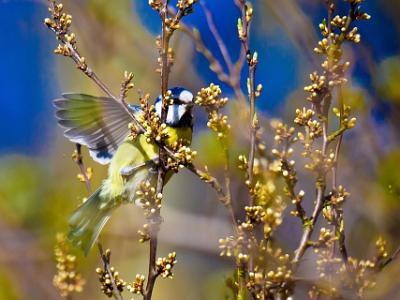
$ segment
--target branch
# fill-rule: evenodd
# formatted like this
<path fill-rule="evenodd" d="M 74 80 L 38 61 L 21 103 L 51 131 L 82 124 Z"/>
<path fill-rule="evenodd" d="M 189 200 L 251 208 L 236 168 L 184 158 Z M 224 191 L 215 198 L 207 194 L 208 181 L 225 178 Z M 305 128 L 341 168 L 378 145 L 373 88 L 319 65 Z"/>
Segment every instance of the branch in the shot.
<path fill-rule="evenodd" d="M 106 255 L 104 255 L 102 246 L 100 242 L 98 242 L 98 245 L 101 259 L 103 263 L 105 269 L 109 275 L 110 280 L 113 287 L 113 295 L 116 300 L 123 300 L 123 299 L 122 295 L 118 289 L 113 275 L 110 269 L 109 262 L 109 257 L 108 259 Z M 81 145 L 77 143 L 76 146 L 76 151 L 74 157 L 75 162 L 76 162 L 79 167 L 85 181 L 86 186 L 89 193 L 90 194 L 92 194 L 92 189 L 90 181 L 86 173 L 85 165 L 84 165 L 82 152 L 81 151 Z"/>
<path fill-rule="evenodd" d="M 159 14 L 162 22 L 161 45 L 160 53 L 161 65 L 161 89 L 162 101 L 161 120 L 161 124 L 165 123 L 168 112 L 169 104 L 165 101 L 168 89 L 168 83 L 170 68 L 168 57 L 169 43 L 172 33 L 168 28 L 166 22 L 168 16 L 167 6 L 168 8 L 168 1 L 166 1 L 159 10 Z M 151 225 L 150 235 L 149 250 L 150 251 L 147 284 L 143 296 L 143 300 L 151 300 L 154 287 L 158 274 L 156 268 L 157 251 L 158 241 L 159 223 Z M 157 195 L 162 194 L 164 189 L 166 170 L 166 151 L 161 148 L 159 150 L 159 161 L 156 190 Z M 159 208 L 156 213 L 156 217 L 161 218 L 161 213 Z M 181 10 L 179 10 L 175 17 L 179 15 Z"/>
<path fill-rule="evenodd" d="M 399 256 L 400 252 L 400 246 L 398 246 L 398 247 L 388 259 L 381 265 L 380 270 L 384 269 L 384 268 L 392 262 Z"/>
<path fill-rule="evenodd" d="M 207 8 L 203 2 L 200 3 L 203 9 L 206 16 L 208 26 L 213 36 L 216 41 L 220 51 L 227 66 L 230 74 L 234 73 L 234 66 L 226 46 L 221 37 L 215 24 L 211 13 Z"/>
<path fill-rule="evenodd" d="M 178 29 L 187 35 L 187 36 L 191 38 L 195 45 L 196 46 L 196 50 L 202 54 L 208 60 L 211 71 L 212 71 L 217 75 L 218 79 L 230 86 L 232 85 L 231 79 L 228 74 L 224 71 L 222 66 L 209 49 L 205 45 L 201 36 L 200 32 L 195 28 L 191 28 L 185 24 L 183 22 Z"/>
<path fill-rule="evenodd" d="M 320 183 L 320 185 L 317 189 L 317 193 L 316 204 L 313 211 L 312 216 L 309 221 L 309 222 L 305 224 L 302 236 L 298 247 L 295 252 L 295 256 L 292 261 L 295 271 L 308 246 L 309 248 L 309 241 L 313 232 L 314 228 L 323 206 L 325 189 L 325 184 Z"/>
<path fill-rule="evenodd" d="M 196 50 L 204 56 L 208 60 L 210 69 L 217 75 L 218 79 L 232 88 L 235 94 L 236 98 L 245 103 L 245 97 L 241 89 L 240 85 L 241 71 L 246 57 L 245 52 L 242 47 L 238 61 L 234 65 L 231 61 L 232 69 L 229 65 L 229 53 L 226 46 L 220 37 L 218 32 L 211 27 L 215 24 L 211 21 L 211 25 L 208 21 L 208 25 L 215 38 L 222 55 L 226 57 L 224 59 L 227 65 L 229 71 L 227 74 L 224 70 L 223 67 L 210 50 L 204 43 L 200 33 L 197 29 L 189 26 L 181 21 L 178 29 L 189 37 L 193 42 L 196 47 Z M 171 13 L 175 13 L 175 9 L 169 6 L 168 11 Z"/>
<path fill-rule="evenodd" d="M 244 0 L 235 0 L 235 3 L 241 12 L 241 18 L 239 18 L 237 27 L 239 38 L 242 44 L 243 51 L 246 55 L 248 68 L 248 79 L 247 84 L 248 92 L 248 96 L 250 104 L 250 146 L 247 173 L 247 179 L 249 186 L 253 185 L 254 165 L 256 150 L 256 135 L 259 128 L 256 112 L 256 104 L 255 75 L 256 67 L 258 62 L 257 57 L 257 52 L 251 53 L 249 37 L 250 31 L 250 26 L 252 15 L 252 8 L 249 8 Z M 246 288 L 246 274 L 239 277 L 239 295 L 241 295 Z M 254 258 L 251 254 L 247 267 L 247 272 L 249 273 L 254 271 Z M 250 194 L 249 206 L 254 206 L 254 199 Z M 256 299 L 253 291 L 250 292 L 253 299 Z"/>
<path fill-rule="evenodd" d="M 112 290 L 113 295 L 116 300 L 123 300 L 123 298 L 115 282 L 113 273 L 111 270 L 110 263 L 110 259 L 109 255 L 105 254 L 104 253 L 102 246 L 99 242 L 98 244 L 98 247 L 102 263 L 103 263 L 104 268 L 109 276 L 109 278 L 111 281 L 112 286 L 113 288 L 113 292 Z"/>
<path fill-rule="evenodd" d="M 104 92 L 113 100 L 121 104 L 124 109 L 131 117 L 135 125 L 138 135 L 146 130 L 129 109 L 125 100 L 125 88 L 130 88 L 124 84 L 129 84 L 130 82 L 126 81 L 126 77 L 130 77 L 131 73 L 125 74 L 125 80 L 122 85 L 120 98 L 117 98 L 111 91 L 88 65 L 84 57 L 80 55 L 76 47 L 75 38 L 71 39 L 69 38 L 74 34 L 70 33 L 68 37 L 67 34 L 70 31 L 62 30 L 62 27 L 58 20 L 59 19 L 54 20 L 46 19 L 45 22 L 50 29 L 55 32 L 57 38 L 68 50 L 62 49 L 60 45 L 56 50 L 56 54 L 62 54 L 72 59 L 79 69 L 87 76 Z M 218 62 L 204 46 L 204 45 L 199 34 L 191 31 L 183 22 L 178 28 L 190 35 L 199 42 L 199 45 L 203 45 L 208 57 L 212 61 Z M 154 141 L 158 147 L 162 148 L 173 161 L 177 162 L 174 151 L 157 141 Z M 209 183 L 221 197 L 221 192 L 219 189 L 219 184 L 214 177 Z M 200 175 L 193 171 L 193 166 L 190 166 L 190 171 L 197 175 Z M 175 11 L 169 7 L 168 11 L 175 14 Z M 182 13 L 179 13 L 179 21 L 183 17 Z M 53 1 L 52 9 L 55 10 L 55 4 Z M 175 22 L 178 18 L 174 18 Z M 228 75 L 224 75 L 228 79 Z M 81 173 L 85 175 L 85 172 Z"/>
<path fill-rule="evenodd" d="M 292 262 L 294 266 L 294 270 L 296 270 L 300 260 L 309 246 L 309 241 L 326 199 L 325 194 L 327 184 L 326 181 L 326 172 L 323 170 L 319 170 L 316 183 L 317 187 L 317 196 L 311 219 L 304 227 L 303 233 L 298 247 L 295 252 L 295 256 Z M 323 132 L 323 140 L 321 152 L 323 158 L 327 157 L 329 143 L 338 136 L 342 136 L 345 127 L 341 126 L 339 130 L 328 136 L 328 129 L 329 111 L 332 99 L 332 90 L 335 86 L 329 87 L 320 91 L 319 102 L 312 102 L 320 116 Z M 331 21 L 335 6 L 330 0 L 326 1 L 328 8 L 328 33 L 327 38 L 328 44 L 327 49 L 334 43 L 336 48 L 340 48 L 342 44 L 345 40 L 351 24 L 354 19 L 354 15 L 357 3 L 350 3 L 350 7 L 346 21 L 339 36 L 332 35 Z M 335 65 L 342 57 L 332 57 L 335 55 L 326 50 L 327 61 L 327 66 L 325 71 L 327 83 L 335 79 Z M 339 240 L 340 251 L 343 259 L 347 267 L 347 251 L 344 242 L 344 235 Z M 337 154 L 339 153 L 341 141 L 340 139 L 336 149 Z M 336 185 L 336 179 L 332 182 Z M 336 173 L 336 168 L 332 170 Z"/>
<path fill-rule="evenodd" d="M 73 156 L 74 161 L 76 162 L 79 167 L 81 173 L 84 179 L 86 185 L 87 191 L 88 189 L 89 194 L 92 194 L 92 189 L 90 181 L 88 175 L 87 175 L 85 166 L 83 160 L 83 158 L 81 150 L 82 147 L 81 144 L 77 143 L 75 152 Z"/>
<path fill-rule="evenodd" d="M 168 115 L 169 103 L 167 103 L 167 97 L 169 82 L 169 76 L 171 65 L 169 59 L 169 44 L 173 33 L 179 26 L 180 21 L 185 15 L 187 10 L 190 10 L 193 3 L 187 4 L 178 2 L 178 11 L 171 20 L 168 15 L 168 0 L 164 0 L 161 5 L 157 8 L 162 23 L 161 44 L 160 53 L 161 75 L 161 89 L 162 101 L 161 124 L 165 124 Z M 146 289 L 143 295 L 143 300 L 151 300 L 155 282 L 159 274 L 156 269 L 157 248 L 158 242 L 159 222 L 156 218 L 161 219 L 160 209 L 158 209 L 155 216 L 156 219 L 150 231 L 150 249 L 149 264 L 148 277 Z M 163 193 L 165 183 L 165 179 L 167 171 L 167 160 L 168 156 L 172 157 L 176 159 L 174 153 L 165 147 L 159 147 L 159 161 L 156 192 L 158 196 Z"/>
<path fill-rule="evenodd" d="M 249 12 L 246 2 L 243 0 L 235 0 L 236 5 L 238 6 L 241 11 L 241 21 L 238 25 L 239 37 L 242 44 L 243 49 L 246 54 L 248 67 L 249 71 L 248 84 L 249 99 L 250 105 L 250 147 L 248 163 L 247 175 L 249 183 L 252 184 L 253 182 L 253 172 L 256 148 L 256 134 L 259 127 L 256 112 L 256 108 L 255 104 L 256 100 L 255 75 L 256 67 L 258 62 L 257 58 L 257 54 L 255 51 L 252 55 L 250 48 L 250 43 L 249 38 L 251 17 L 252 12 Z M 250 200 L 250 206 L 254 205 L 252 197 Z"/>
<path fill-rule="evenodd" d="M 336 219 L 334 224 L 336 233 L 338 235 L 339 251 L 340 254 L 348 272 L 352 271 L 352 268 L 348 260 L 348 253 L 347 248 L 345 242 L 346 237 L 345 236 L 344 228 L 342 228 L 341 224 L 343 221 L 343 212 L 335 208 Z M 335 155 L 333 163 L 332 172 L 332 190 L 335 192 L 337 189 L 337 174 L 340 150 L 342 145 L 344 130 L 339 136 L 335 149 Z M 344 107 L 343 97 L 341 88 L 339 88 L 338 96 L 339 108 L 340 115 L 339 118 L 339 130 L 345 127 L 343 123 Z"/>

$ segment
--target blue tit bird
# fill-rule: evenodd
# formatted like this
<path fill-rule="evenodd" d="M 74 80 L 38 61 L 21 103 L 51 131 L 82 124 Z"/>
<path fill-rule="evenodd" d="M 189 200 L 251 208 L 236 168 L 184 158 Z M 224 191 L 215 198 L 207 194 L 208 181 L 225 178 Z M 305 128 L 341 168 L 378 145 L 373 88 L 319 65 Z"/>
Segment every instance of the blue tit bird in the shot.
<path fill-rule="evenodd" d="M 97 239 L 101 231 L 111 216 L 112 211 L 124 203 L 134 203 L 137 190 L 142 182 L 147 181 L 155 185 L 157 180 L 157 169 L 156 164 L 159 152 L 158 146 L 141 134 L 133 139 L 129 138 L 130 130 L 128 125 L 132 120 L 121 104 L 107 97 L 98 97 L 82 94 L 64 94 L 62 99 L 53 100 L 59 125 L 65 129 L 64 134 L 71 142 L 77 143 L 87 146 L 90 154 L 93 159 L 101 164 L 109 164 L 108 176 L 97 190 L 77 209 L 73 212 L 69 219 L 70 230 L 68 237 L 75 246 L 79 247 L 87 254 Z M 171 145 L 175 142 L 184 140 L 189 146 L 192 138 L 193 116 L 192 112 L 193 104 L 193 93 L 183 88 L 177 87 L 171 89 L 171 95 L 172 103 L 169 107 L 166 122 L 168 134 L 167 144 Z M 154 104 L 155 112 L 161 117 L 162 99 L 159 95 Z M 143 113 L 139 106 L 129 105 L 129 108 L 137 118 Z M 167 180 L 172 175 L 167 174 Z"/>

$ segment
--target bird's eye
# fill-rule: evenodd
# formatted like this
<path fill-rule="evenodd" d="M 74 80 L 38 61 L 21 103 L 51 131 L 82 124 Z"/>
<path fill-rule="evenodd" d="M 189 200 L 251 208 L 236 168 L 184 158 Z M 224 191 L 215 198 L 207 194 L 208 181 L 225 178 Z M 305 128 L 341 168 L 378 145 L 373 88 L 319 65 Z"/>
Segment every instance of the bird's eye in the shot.
<path fill-rule="evenodd" d="M 178 98 L 174 98 L 173 103 L 174 104 L 180 105 L 185 103 Z"/>

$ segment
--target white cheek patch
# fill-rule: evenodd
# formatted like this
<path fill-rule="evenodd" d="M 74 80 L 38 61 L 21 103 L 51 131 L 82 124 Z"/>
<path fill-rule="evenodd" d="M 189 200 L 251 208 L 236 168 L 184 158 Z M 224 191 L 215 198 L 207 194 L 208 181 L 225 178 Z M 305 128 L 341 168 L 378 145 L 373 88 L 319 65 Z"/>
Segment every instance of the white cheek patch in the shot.
<path fill-rule="evenodd" d="M 182 105 L 171 105 L 173 106 L 169 106 L 167 118 L 167 123 L 170 124 L 176 124 L 178 123 L 185 112 L 186 111 L 184 106 Z"/>
<path fill-rule="evenodd" d="M 166 120 L 167 124 L 177 124 L 185 113 L 186 111 L 185 105 L 170 105 L 168 109 L 168 113 L 167 118 Z M 155 110 L 158 116 L 161 117 L 162 105 L 161 101 L 159 101 L 155 103 Z"/>
<path fill-rule="evenodd" d="M 155 108 L 156 114 L 160 117 L 161 117 L 162 105 L 162 101 L 157 101 L 155 104 Z"/>
<path fill-rule="evenodd" d="M 179 101 L 180 100 L 185 103 L 192 103 L 193 99 L 193 94 L 190 92 L 186 90 L 184 90 L 180 93 L 179 97 Z"/>

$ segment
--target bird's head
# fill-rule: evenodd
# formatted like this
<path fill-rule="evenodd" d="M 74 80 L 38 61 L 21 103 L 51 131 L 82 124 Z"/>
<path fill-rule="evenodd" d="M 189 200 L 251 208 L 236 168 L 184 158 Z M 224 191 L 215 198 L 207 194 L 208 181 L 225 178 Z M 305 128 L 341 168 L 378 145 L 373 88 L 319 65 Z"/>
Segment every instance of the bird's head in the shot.
<path fill-rule="evenodd" d="M 166 125 L 173 127 L 191 127 L 193 120 L 192 110 L 194 105 L 194 98 L 192 93 L 186 89 L 179 87 L 175 87 L 170 89 L 171 93 L 172 104 L 169 105 L 167 118 L 166 119 Z M 161 117 L 162 105 L 162 99 L 161 94 L 156 100 L 154 105 L 157 114 Z"/>

